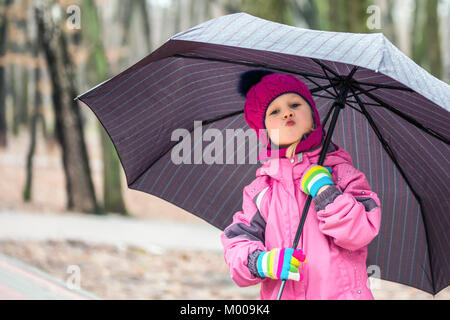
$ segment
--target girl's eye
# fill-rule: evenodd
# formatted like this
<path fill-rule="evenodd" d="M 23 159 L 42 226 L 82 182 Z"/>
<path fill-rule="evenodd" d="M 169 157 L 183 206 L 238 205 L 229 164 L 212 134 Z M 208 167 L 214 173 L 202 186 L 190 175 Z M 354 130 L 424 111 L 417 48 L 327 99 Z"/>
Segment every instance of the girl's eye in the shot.
<path fill-rule="evenodd" d="M 296 103 L 291 105 L 293 108 L 296 108 L 301 105 Z M 275 110 L 270 113 L 271 115 L 277 113 L 278 111 L 279 110 Z"/>

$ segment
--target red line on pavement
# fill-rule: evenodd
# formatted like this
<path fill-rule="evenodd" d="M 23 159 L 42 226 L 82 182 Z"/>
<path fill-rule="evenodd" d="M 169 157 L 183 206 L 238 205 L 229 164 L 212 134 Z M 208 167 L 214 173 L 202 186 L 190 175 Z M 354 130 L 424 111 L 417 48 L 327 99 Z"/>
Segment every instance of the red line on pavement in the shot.
<path fill-rule="evenodd" d="M 0 300 L 27 300 L 30 299 L 20 293 L 0 283 Z"/>
<path fill-rule="evenodd" d="M 87 298 L 72 292 L 43 278 L 41 278 L 25 270 L 6 261 L 0 259 L 0 266 L 13 272 L 17 274 L 25 277 L 47 289 L 68 298 L 79 300 L 83 300 L 87 299 Z"/>

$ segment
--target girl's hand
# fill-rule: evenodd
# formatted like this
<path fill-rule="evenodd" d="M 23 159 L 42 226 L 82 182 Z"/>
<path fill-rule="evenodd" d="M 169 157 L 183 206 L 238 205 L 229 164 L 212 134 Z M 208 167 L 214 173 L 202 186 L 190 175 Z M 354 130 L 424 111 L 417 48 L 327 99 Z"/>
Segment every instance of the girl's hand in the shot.
<path fill-rule="evenodd" d="M 299 273 L 298 268 L 300 266 L 300 262 L 306 262 L 306 257 L 300 249 L 284 248 L 275 248 L 271 250 L 262 252 L 258 257 L 257 262 L 257 268 L 258 272 L 261 277 L 269 277 L 273 279 L 290 280 L 300 281 L 303 279 L 303 275 Z"/>
<path fill-rule="evenodd" d="M 323 186 L 330 185 L 334 184 L 331 178 L 332 169 L 328 167 L 318 166 L 320 165 L 311 164 L 305 171 L 301 180 L 301 188 L 304 193 L 313 197 L 317 196 L 318 192 Z"/>

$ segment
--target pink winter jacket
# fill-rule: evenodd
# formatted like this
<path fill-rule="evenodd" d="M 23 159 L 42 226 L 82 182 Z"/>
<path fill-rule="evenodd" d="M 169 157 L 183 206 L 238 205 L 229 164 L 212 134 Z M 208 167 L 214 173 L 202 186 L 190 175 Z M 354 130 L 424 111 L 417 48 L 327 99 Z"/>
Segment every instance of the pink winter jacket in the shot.
<path fill-rule="evenodd" d="M 332 179 L 336 186 L 330 187 L 314 198 L 309 210 L 298 246 L 307 255 L 307 263 L 301 264 L 299 271 L 305 276 L 302 282 L 287 280 L 282 299 L 374 299 L 367 283 L 368 278 L 366 268 L 367 246 L 379 231 L 381 214 L 379 198 L 371 189 L 363 173 L 354 168 L 349 153 L 337 146 L 331 143 L 323 165 L 332 167 Z M 306 167 L 312 163 L 317 164 L 322 146 L 315 150 L 296 154 L 293 162 L 286 158 L 271 158 L 256 170 L 256 179 L 244 188 L 242 210 L 234 214 L 232 222 L 221 235 L 221 240 L 224 247 L 224 256 L 232 278 L 237 285 L 243 287 L 261 283 L 260 299 L 276 299 L 282 281 L 269 278 L 262 279 L 250 271 L 252 263 L 253 267 L 260 250 L 265 251 L 275 248 L 291 248 L 307 196 L 300 188 L 300 181 Z"/>

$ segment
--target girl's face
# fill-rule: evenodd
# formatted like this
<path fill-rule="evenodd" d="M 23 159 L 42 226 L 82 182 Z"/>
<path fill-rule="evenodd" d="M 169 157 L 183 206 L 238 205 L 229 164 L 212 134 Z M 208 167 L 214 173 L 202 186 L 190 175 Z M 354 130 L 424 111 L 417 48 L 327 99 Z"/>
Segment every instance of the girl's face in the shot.
<path fill-rule="evenodd" d="M 266 111 L 265 124 L 267 130 L 271 141 L 279 146 L 279 148 L 285 148 L 300 139 L 306 133 L 313 132 L 313 117 L 311 108 L 305 100 L 300 95 L 293 93 L 286 93 L 279 96 L 270 103 Z"/>

